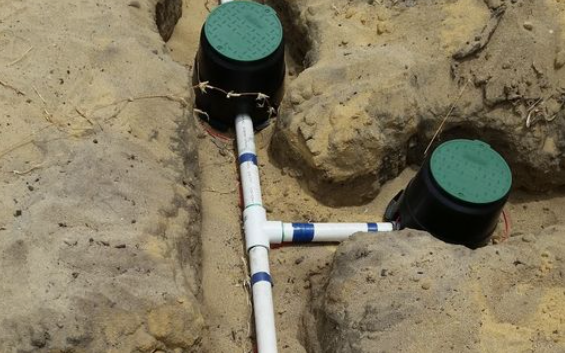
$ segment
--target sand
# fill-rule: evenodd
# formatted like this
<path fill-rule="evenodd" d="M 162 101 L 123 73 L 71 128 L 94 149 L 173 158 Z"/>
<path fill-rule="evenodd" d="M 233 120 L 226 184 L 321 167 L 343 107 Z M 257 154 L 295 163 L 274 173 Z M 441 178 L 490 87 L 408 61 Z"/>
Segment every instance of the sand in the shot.
<path fill-rule="evenodd" d="M 233 138 L 213 136 L 192 115 L 189 81 L 201 26 L 214 2 L 184 0 L 181 17 L 166 45 L 155 23 L 156 1 L 100 1 L 90 4 L 64 0 L 53 3 L 13 1 L 0 4 L 0 105 L 2 112 L 0 119 L 0 268 L 4 276 L 0 289 L 0 352 L 24 351 L 51 352 L 253 352 L 254 339 L 241 218 L 239 189 Z M 297 104 L 304 114 L 323 114 L 316 102 L 304 103 L 304 83 L 319 73 L 336 86 L 344 82 L 323 74 L 329 70 L 358 70 L 359 63 L 331 57 L 339 50 L 366 45 L 373 34 L 385 37 L 396 29 L 392 38 L 398 51 L 410 46 L 410 34 L 389 24 L 391 2 L 349 2 L 347 11 L 318 0 L 311 9 L 303 2 L 278 3 L 278 9 L 295 15 L 283 18 L 296 35 L 290 37 L 287 99 L 282 114 L 291 117 Z M 379 179 L 378 191 L 353 206 L 330 207 L 305 180 L 308 175 L 292 160 L 273 156 L 273 135 L 281 135 L 281 126 L 273 125 L 256 136 L 265 202 L 270 219 L 288 221 L 380 221 L 386 204 L 415 174 L 417 159 L 397 159 L 395 173 Z M 304 316 L 312 306 L 311 279 L 324 284 L 339 246 L 280 247 L 271 253 L 280 352 L 307 353 L 312 345 L 311 326 L 305 325 Z M 511 238 L 542 234 L 543 230 L 565 222 L 565 192 L 553 186 L 543 192 L 515 190 L 506 209 L 512 221 Z M 442 50 L 456 50 L 491 15 L 482 1 L 467 0 L 436 5 L 448 16 L 436 25 Z M 437 100 L 449 107 L 458 89 Z M 383 5 L 370 20 L 368 6 Z M 433 21 L 438 15 L 428 8 L 424 20 Z M 336 147 L 348 141 L 347 131 L 336 140 Z M 556 134 L 553 151 L 560 151 L 562 139 Z M 329 106 L 347 118 L 351 110 Z M 498 342 L 505 339 L 493 331 L 489 337 Z M 505 235 L 499 229 L 494 238 L 499 242 Z M 313 148 L 327 145 L 322 136 Z M 411 10 L 403 15 L 416 17 L 418 13 Z M 320 168 L 332 166 L 329 159 Z M 561 2 L 547 2 L 562 8 Z M 329 40 L 327 34 L 341 34 Z M 316 43 L 309 38 L 324 38 Z"/>

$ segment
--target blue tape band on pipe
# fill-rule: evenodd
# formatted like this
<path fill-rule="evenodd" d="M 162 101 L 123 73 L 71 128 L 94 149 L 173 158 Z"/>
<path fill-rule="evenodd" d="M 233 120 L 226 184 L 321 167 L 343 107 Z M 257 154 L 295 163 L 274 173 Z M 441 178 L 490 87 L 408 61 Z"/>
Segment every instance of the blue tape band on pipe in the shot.
<path fill-rule="evenodd" d="M 273 283 L 272 278 L 270 274 L 266 272 L 260 272 L 253 274 L 251 278 L 251 284 L 253 287 L 256 283 L 261 282 L 263 281 L 268 282 L 273 286 Z"/>
<path fill-rule="evenodd" d="M 315 233 L 314 224 L 308 223 L 292 223 L 293 231 L 293 235 L 292 242 L 303 243 L 307 242 L 311 242 L 314 238 Z"/>
<path fill-rule="evenodd" d="M 251 153 L 245 153 L 239 156 L 239 163 L 242 164 L 246 162 L 250 162 L 250 161 L 255 165 L 257 165 L 258 164 L 257 157 L 255 154 Z"/>
<path fill-rule="evenodd" d="M 368 223 L 368 231 L 371 232 L 378 232 L 378 224 L 376 223 Z"/>

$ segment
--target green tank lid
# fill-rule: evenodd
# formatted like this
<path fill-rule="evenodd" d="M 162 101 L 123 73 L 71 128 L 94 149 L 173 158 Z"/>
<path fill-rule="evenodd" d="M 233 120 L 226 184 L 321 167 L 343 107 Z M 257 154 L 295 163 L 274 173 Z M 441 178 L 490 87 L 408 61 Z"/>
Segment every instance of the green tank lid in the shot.
<path fill-rule="evenodd" d="M 221 54 L 231 59 L 241 61 L 255 61 L 263 59 L 273 53 L 281 44 L 283 37 L 283 29 L 280 21 L 275 11 L 270 7 L 250 1 L 232 1 L 218 7 L 211 12 L 205 24 L 205 35 L 212 47 Z"/>
<path fill-rule="evenodd" d="M 507 195 L 511 187 L 512 181 L 511 171 L 504 158 L 483 141 L 460 139 L 446 142 L 438 147 L 431 156 L 430 166 L 433 177 L 442 189 L 457 199 L 476 204 L 484 204 L 498 201 Z"/>

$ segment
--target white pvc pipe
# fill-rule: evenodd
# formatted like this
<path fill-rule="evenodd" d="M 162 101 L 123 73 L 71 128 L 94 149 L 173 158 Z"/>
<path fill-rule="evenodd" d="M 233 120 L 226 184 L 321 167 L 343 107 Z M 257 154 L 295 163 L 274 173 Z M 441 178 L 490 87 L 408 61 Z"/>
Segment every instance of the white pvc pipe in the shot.
<path fill-rule="evenodd" d="M 251 273 L 253 273 L 251 282 L 252 286 L 254 315 L 256 331 L 258 352 L 263 353 L 277 353 L 277 343 L 273 300 L 272 293 L 272 280 L 270 275 L 269 264 L 268 249 L 261 247 L 254 247 L 249 252 Z"/>
<path fill-rule="evenodd" d="M 254 132 L 252 120 L 248 115 L 238 115 L 235 122 L 237 138 L 238 156 L 244 200 L 244 225 L 246 245 L 250 261 L 251 279 L 254 314 L 258 349 L 258 353 L 278 353 L 277 345 L 274 310 L 272 294 L 272 281 L 269 266 L 269 251 L 270 245 L 268 237 L 263 227 L 267 222 L 265 210 L 262 203 L 260 181 L 254 139 Z"/>
<path fill-rule="evenodd" d="M 395 229 L 394 223 L 287 223 L 272 221 L 267 221 L 266 212 L 262 202 L 260 179 L 254 137 L 254 131 L 252 119 L 247 115 L 237 115 L 235 122 L 237 139 L 238 157 L 244 204 L 243 218 L 246 244 L 250 262 L 252 293 L 258 352 L 263 353 L 278 353 L 277 345 L 272 287 L 272 281 L 269 265 L 269 251 L 271 243 L 293 242 L 297 243 L 310 242 L 336 242 L 341 241 L 358 232 L 368 232 L 391 231 Z"/>
<path fill-rule="evenodd" d="M 266 222 L 263 227 L 265 232 L 268 236 L 271 244 L 290 243 L 327 242 L 339 242 L 344 240 L 359 232 L 387 232 L 395 230 L 395 224 L 390 222 L 378 223 L 293 223 L 271 222 Z"/>
<path fill-rule="evenodd" d="M 244 202 L 244 223 L 247 251 L 255 246 L 264 246 L 266 249 L 270 247 L 269 238 L 264 234 L 263 225 L 267 221 L 266 216 L 266 212 L 263 206 L 258 166 L 254 140 L 254 132 L 252 120 L 248 115 L 238 115 L 236 118 L 236 127 L 238 154 L 238 158 L 240 166 L 240 173 Z"/>

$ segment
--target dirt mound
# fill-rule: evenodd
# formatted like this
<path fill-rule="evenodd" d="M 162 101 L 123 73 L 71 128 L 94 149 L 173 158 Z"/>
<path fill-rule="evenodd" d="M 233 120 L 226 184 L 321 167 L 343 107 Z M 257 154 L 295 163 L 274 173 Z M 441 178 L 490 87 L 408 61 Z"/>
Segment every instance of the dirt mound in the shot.
<path fill-rule="evenodd" d="M 204 325 L 196 297 L 199 290 L 199 189 L 194 127 L 187 113 L 188 71 L 170 59 L 155 23 L 156 1 L 120 1 L 102 0 L 94 2 L 29 2 L 11 1 L 1 5 L 0 54 L 0 150 L 2 182 L 0 186 L 0 267 L 3 273 L 0 288 L 0 345 L 2 352 L 112 352 L 199 351 L 201 331 Z"/>
<path fill-rule="evenodd" d="M 377 236 L 361 235 L 345 242 L 338 250 L 327 282 L 315 285 L 313 292 L 313 308 L 306 318 L 309 334 L 308 343 L 312 352 L 352 353 L 357 352 L 448 352 L 561 352 L 565 350 L 565 333 L 558 328 L 563 324 L 565 301 L 565 260 L 562 255 L 565 250 L 564 229 L 549 229 L 536 237 L 529 235 L 512 239 L 506 243 L 473 251 L 463 247 L 445 244 L 424 233 L 405 231 L 401 233 Z"/>
<path fill-rule="evenodd" d="M 565 77 L 563 47 L 564 4 L 557 1 L 542 2 L 531 0 L 481 2 L 476 0 L 448 1 L 342 1 L 331 3 L 321 1 L 282 6 L 291 16 L 296 31 L 287 34 L 299 49 L 290 52 L 305 52 L 304 47 L 310 45 L 301 60 L 310 65 L 290 84 L 270 153 L 281 166 L 294 168 L 304 175 L 307 186 L 323 202 L 333 205 L 356 204 L 366 202 L 375 196 L 384 182 L 398 175 L 408 163 L 420 163 L 427 145 L 445 117 L 449 116 L 442 138 L 466 137 L 486 140 L 506 157 L 514 171 L 516 186 L 532 190 L 541 190 L 565 183 L 563 159 L 565 122 L 562 106 Z M 297 35 L 303 35 L 308 27 L 307 37 L 298 42 Z"/>

